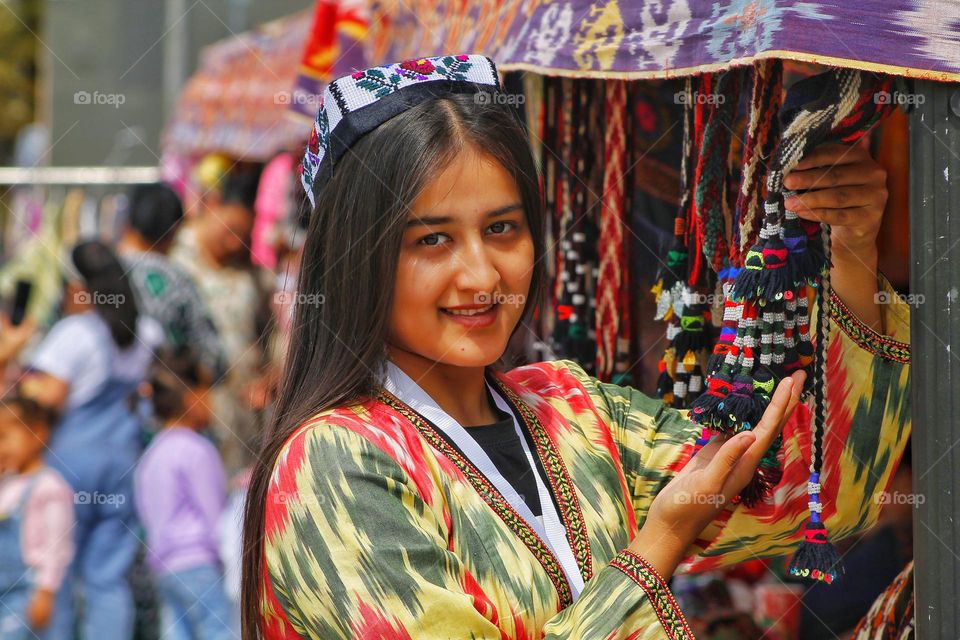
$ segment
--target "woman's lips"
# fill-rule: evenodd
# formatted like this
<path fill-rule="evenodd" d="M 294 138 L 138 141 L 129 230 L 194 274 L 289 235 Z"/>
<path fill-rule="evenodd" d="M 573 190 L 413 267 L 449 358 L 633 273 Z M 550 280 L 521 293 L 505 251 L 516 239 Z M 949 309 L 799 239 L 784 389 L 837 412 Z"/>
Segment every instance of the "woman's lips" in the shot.
<path fill-rule="evenodd" d="M 484 307 L 477 307 L 469 308 L 465 307 L 453 308 L 442 308 L 441 310 L 447 319 L 467 328 L 474 329 L 479 329 L 488 327 L 494 323 L 498 312 L 499 304 L 491 304 Z"/>

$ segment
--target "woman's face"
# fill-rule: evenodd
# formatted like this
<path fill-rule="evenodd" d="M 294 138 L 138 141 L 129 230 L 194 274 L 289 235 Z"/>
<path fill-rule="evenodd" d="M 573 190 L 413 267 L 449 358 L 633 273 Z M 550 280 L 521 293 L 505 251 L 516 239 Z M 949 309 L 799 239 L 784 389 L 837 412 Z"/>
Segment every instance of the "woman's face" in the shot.
<path fill-rule="evenodd" d="M 494 159 L 467 147 L 429 184 L 412 205 L 402 240 L 391 318 L 391 346 L 442 364 L 465 367 L 485 367 L 500 358 L 521 316 L 531 282 L 534 260 L 534 244 L 525 216 L 518 187 L 507 171 Z"/>

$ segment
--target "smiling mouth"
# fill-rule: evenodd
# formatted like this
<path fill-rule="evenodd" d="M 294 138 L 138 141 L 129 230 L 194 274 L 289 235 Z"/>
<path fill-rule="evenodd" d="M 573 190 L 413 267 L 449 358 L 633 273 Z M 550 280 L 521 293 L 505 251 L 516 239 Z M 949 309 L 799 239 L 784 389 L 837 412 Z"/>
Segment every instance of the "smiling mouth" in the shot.
<path fill-rule="evenodd" d="M 484 314 L 489 312 L 496 308 L 497 304 L 496 303 L 492 303 L 482 307 L 466 309 L 462 308 L 457 309 L 449 308 L 442 308 L 441 310 L 445 313 L 455 316 L 470 317 Z"/>

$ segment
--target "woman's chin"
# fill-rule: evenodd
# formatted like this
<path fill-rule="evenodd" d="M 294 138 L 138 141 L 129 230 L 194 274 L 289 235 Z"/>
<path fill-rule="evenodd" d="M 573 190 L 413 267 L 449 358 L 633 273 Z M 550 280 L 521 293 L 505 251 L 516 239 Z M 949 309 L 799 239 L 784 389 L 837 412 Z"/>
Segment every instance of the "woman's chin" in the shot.
<path fill-rule="evenodd" d="M 490 366 L 498 361 L 503 354 L 502 350 L 495 353 L 488 353 L 474 352 L 470 350 L 458 352 L 448 352 L 440 359 L 437 362 L 447 366 L 451 366 L 463 368 L 477 368 Z"/>
<path fill-rule="evenodd" d="M 485 367 L 496 363 L 502 356 L 506 349 L 507 340 L 492 340 L 460 339 L 446 344 L 442 344 L 440 349 L 437 353 L 436 361 L 445 365 L 467 368 Z"/>

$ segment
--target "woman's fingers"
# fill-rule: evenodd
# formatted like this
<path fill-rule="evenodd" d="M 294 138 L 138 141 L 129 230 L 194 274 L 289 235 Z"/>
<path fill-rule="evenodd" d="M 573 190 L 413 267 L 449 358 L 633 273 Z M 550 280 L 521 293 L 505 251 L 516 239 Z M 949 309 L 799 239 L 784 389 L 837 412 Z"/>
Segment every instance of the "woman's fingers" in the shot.
<path fill-rule="evenodd" d="M 875 215 L 875 208 L 870 206 L 863 206 L 849 209 L 828 209 L 828 208 L 797 211 L 798 216 L 804 219 L 823 223 L 838 227 L 845 226 L 853 227 L 862 222 L 870 222 Z"/>
<path fill-rule="evenodd" d="M 718 490 L 726 484 L 727 479 L 756 440 L 756 435 L 749 431 L 739 433 L 723 442 L 716 454 L 708 466 L 705 474 L 709 490 Z"/>
<path fill-rule="evenodd" d="M 784 201 L 784 205 L 787 210 L 796 212 L 800 215 L 813 210 L 824 209 L 855 209 L 859 207 L 873 207 L 886 201 L 887 194 L 885 186 L 881 184 L 878 185 L 843 186 L 811 191 L 788 198 Z"/>
<path fill-rule="evenodd" d="M 805 372 L 799 371 L 780 381 L 769 404 L 760 420 L 753 430 L 757 436 L 756 449 L 763 448 L 761 455 L 769 447 L 798 402 L 806 376 Z"/>
<path fill-rule="evenodd" d="M 882 167 L 872 162 L 858 162 L 854 164 L 844 164 L 821 167 L 816 167 L 804 170 L 795 169 L 784 177 L 784 187 L 791 190 L 802 190 L 823 189 L 841 186 L 854 186 L 872 184 L 884 181 L 886 174 Z"/>
<path fill-rule="evenodd" d="M 723 435 L 717 435 L 716 437 L 712 437 L 709 442 L 696 452 L 690 460 L 684 466 L 680 473 L 705 469 L 713 459 L 726 439 Z"/>
<path fill-rule="evenodd" d="M 818 167 L 852 164 L 860 162 L 869 155 L 869 151 L 858 145 L 828 144 L 823 144 L 808 152 L 794 168 L 793 171 L 800 171 Z"/>

